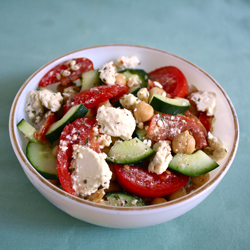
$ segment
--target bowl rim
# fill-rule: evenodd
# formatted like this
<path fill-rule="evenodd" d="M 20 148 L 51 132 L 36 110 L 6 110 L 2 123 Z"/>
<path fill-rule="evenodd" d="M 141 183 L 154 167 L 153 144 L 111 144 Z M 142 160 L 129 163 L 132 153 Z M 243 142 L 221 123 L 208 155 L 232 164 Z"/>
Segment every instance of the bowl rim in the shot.
<path fill-rule="evenodd" d="M 234 107 L 230 99 L 224 90 L 216 80 L 206 72 L 195 64 L 179 56 L 169 52 L 160 49 L 144 46 L 139 45 L 119 44 L 110 44 L 108 45 L 102 45 L 92 46 L 72 51 L 58 57 L 52 60 L 45 64 L 33 73 L 23 84 L 17 93 L 12 104 L 10 112 L 9 121 L 9 131 L 11 143 L 15 153 L 18 159 L 22 161 L 23 163 L 28 169 L 34 175 L 47 187 L 58 194 L 64 196 L 64 198 L 69 198 L 81 204 L 88 205 L 93 207 L 107 210 L 130 211 L 140 211 L 156 209 L 165 208 L 175 205 L 179 205 L 192 199 L 197 196 L 202 194 L 205 190 L 214 184 L 225 175 L 233 161 L 237 151 L 239 140 L 239 124 L 236 112 Z M 119 207 L 98 203 L 92 202 L 69 194 L 65 191 L 54 185 L 37 172 L 34 167 L 31 166 L 24 153 L 18 144 L 15 132 L 14 115 L 19 98 L 23 90 L 28 84 L 35 75 L 36 75 L 42 70 L 54 62 L 69 55 L 86 50 L 94 49 L 99 48 L 105 48 L 107 47 L 129 47 L 145 49 L 162 53 L 166 54 L 181 60 L 189 64 L 197 69 L 208 77 L 220 90 L 224 96 L 227 101 L 232 113 L 234 123 L 235 133 L 233 141 L 233 146 L 229 156 L 227 160 L 222 167 L 218 173 L 209 181 L 199 188 L 186 195 L 175 200 L 153 205 L 137 207 Z"/>

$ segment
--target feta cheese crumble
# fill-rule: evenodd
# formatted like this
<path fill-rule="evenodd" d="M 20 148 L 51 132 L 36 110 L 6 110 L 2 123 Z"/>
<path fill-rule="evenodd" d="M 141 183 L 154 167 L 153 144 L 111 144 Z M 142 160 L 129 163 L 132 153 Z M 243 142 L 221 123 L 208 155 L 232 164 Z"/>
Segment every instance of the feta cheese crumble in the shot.
<path fill-rule="evenodd" d="M 99 70 L 100 74 L 100 78 L 104 83 L 109 84 L 115 84 L 117 72 L 117 70 L 113 63 L 113 61 L 111 61 L 107 63 L 102 66 Z"/>
<path fill-rule="evenodd" d="M 169 163 L 172 159 L 171 150 L 170 141 L 160 141 L 156 143 L 155 143 L 153 147 L 153 148 L 156 152 L 156 153 L 152 161 L 150 162 L 148 167 L 148 171 L 151 172 L 158 174 L 162 174 L 168 167 Z"/>
<path fill-rule="evenodd" d="M 127 68 L 136 68 L 140 63 L 139 59 L 135 56 L 128 57 L 126 56 L 121 56 L 117 58 L 117 66 L 122 69 Z"/>
<path fill-rule="evenodd" d="M 198 111 L 207 112 L 207 115 L 210 116 L 214 115 L 216 104 L 216 94 L 212 92 L 205 91 L 203 92 L 194 92 L 192 95 L 191 100 L 192 100 L 196 103 Z"/>
<path fill-rule="evenodd" d="M 72 172 L 71 177 L 73 185 L 74 190 L 80 195 L 84 197 L 91 194 L 95 192 L 101 187 L 105 189 L 109 187 L 110 180 L 112 176 L 112 172 L 110 170 L 108 165 L 105 160 L 107 155 L 103 153 L 98 153 L 90 148 L 78 144 L 74 144 L 73 147 L 72 161 L 71 162 L 70 168 Z"/>
<path fill-rule="evenodd" d="M 136 126 L 136 123 L 134 118 L 132 114 L 129 110 L 125 109 L 124 109 L 102 106 L 98 109 L 96 118 L 100 127 L 100 132 L 106 134 L 111 135 L 109 136 L 119 137 L 122 139 L 127 140 L 131 139 Z"/>
<path fill-rule="evenodd" d="M 62 105 L 63 98 L 60 92 L 55 93 L 49 90 L 45 89 L 41 90 L 32 90 L 29 94 L 27 102 L 25 111 L 27 112 L 30 119 L 36 123 L 40 122 L 42 117 L 47 109 L 51 110 L 53 112 L 57 112 L 61 107 L 61 103 Z"/>
<path fill-rule="evenodd" d="M 136 104 L 140 102 L 141 101 L 132 94 L 127 94 L 125 95 L 124 96 L 120 98 L 120 102 L 123 108 L 130 109 L 128 110 L 133 110 L 135 108 Z"/>

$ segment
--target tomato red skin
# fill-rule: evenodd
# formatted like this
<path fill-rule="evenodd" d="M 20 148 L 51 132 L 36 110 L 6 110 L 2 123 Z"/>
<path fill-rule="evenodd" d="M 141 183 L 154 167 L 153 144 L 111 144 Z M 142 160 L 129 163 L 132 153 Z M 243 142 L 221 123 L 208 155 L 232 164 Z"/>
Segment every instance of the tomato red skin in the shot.
<path fill-rule="evenodd" d="M 45 87 L 49 85 L 60 81 L 57 78 L 57 74 L 60 74 L 62 70 L 68 70 L 71 72 L 70 76 L 66 76 L 61 78 L 61 80 L 60 80 L 62 85 L 65 85 L 80 78 L 82 73 L 94 69 L 92 61 L 86 58 L 78 58 L 73 60 L 77 61 L 75 63 L 81 67 L 78 70 L 74 71 L 70 69 L 70 62 L 74 59 L 71 59 L 63 62 L 59 64 L 50 70 L 43 76 L 38 85 L 41 87 Z"/>
<path fill-rule="evenodd" d="M 116 177 L 118 182 L 121 186 L 123 188 L 128 192 L 134 195 L 141 197 L 148 198 L 161 197 L 172 193 L 176 191 L 187 184 L 189 180 L 188 176 L 178 173 L 174 173 L 170 171 L 166 171 L 159 175 L 155 173 L 151 173 L 145 168 L 138 166 L 131 166 L 125 168 L 124 165 L 115 164 L 115 169 Z"/>
<path fill-rule="evenodd" d="M 196 142 L 196 150 L 201 149 L 207 146 L 206 134 L 205 134 L 203 129 L 194 121 L 186 117 L 179 115 L 175 115 L 163 114 L 163 112 L 160 116 L 159 114 L 154 115 L 149 124 L 147 137 L 152 140 L 155 141 L 166 140 L 170 140 L 172 141 L 175 136 L 179 133 L 188 130 L 190 133 L 194 138 Z M 156 126 L 159 120 L 163 120 L 163 125 L 160 127 Z M 157 127 L 158 129 L 155 128 Z"/>
<path fill-rule="evenodd" d="M 69 167 L 70 165 L 72 154 L 73 149 L 72 148 L 74 144 L 86 145 L 94 150 L 100 154 L 100 149 L 98 140 L 95 138 L 100 134 L 95 132 L 94 127 L 99 127 L 95 118 L 79 118 L 72 123 L 67 125 L 62 132 L 60 137 L 59 146 L 57 154 L 57 167 L 59 179 L 63 189 L 67 192 L 75 196 L 79 196 L 74 189 L 72 184 L 71 175 Z M 73 136 L 78 137 L 74 140 L 72 140 Z"/>
<path fill-rule="evenodd" d="M 50 126 L 57 121 L 57 118 L 54 112 L 50 111 L 49 112 L 43 119 L 39 124 L 38 127 L 37 132 L 34 133 L 34 136 L 38 139 L 44 142 L 47 142 L 47 138 L 45 136 Z"/>
<path fill-rule="evenodd" d="M 202 112 L 201 112 L 199 116 L 199 119 L 201 123 L 202 123 L 208 133 L 209 131 L 210 133 L 212 124 L 213 116 L 207 116 L 206 113 Z"/>
<path fill-rule="evenodd" d="M 163 88 L 166 92 L 170 94 L 172 98 L 177 97 L 181 97 L 181 98 L 186 96 L 188 92 L 188 84 L 186 79 L 183 73 L 177 68 L 173 66 L 166 66 L 157 69 L 149 73 L 151 80 L 160 82 L 163 86 Z"/>
<path fill-rule="evenodd" d="M 94 108 L 95 107 L 99 105 L 99 104 L 119 95 L 119 96 L 128 93 L 129 88 L 127 86 L 123 85 L 102 85 L 100 86 L 94 87 L 78 93 L 72 98 L 68 99 L 65 105 L 64 104 L 63 112 L 64 114 L 73 106 L 77 105 L 81 103 L 88 109 Z"/>

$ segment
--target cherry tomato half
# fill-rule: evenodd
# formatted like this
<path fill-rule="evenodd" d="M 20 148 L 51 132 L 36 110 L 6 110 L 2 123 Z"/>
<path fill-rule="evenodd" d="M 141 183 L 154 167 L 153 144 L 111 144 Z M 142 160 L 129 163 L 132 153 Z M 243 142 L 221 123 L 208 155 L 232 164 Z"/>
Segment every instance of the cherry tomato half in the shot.
<path fill-rule="evenodd" d="M 99 134 L 93 128 L 98 126 L 97 122 L 95 118 L 89 119 L 91 118 L 79 118 L 72 123 L 67 125 L 64 129 L 61 134 L 58 151 L 57 156 L 57 167 L 59 179 L 63 189 L 67 192 L 71 194 L 76 196 L 78 195 L 74 189 L 73 189 L 70 170 L 69 169 L 70 164 L 72 155 L 72 148 L 73 144 L 86 145 L 94 150 L 99 153 L 100 151 L 98 140 L 96 139 Z"/>
<path fill-rule="evenodd" d="M 190 133 L 194 138 L 196 142 L 196 148 L 197 150 L 203 148 L 207 146 L 207 142 L 205 134 L 201 127 L 194 121 L 186 117 L 179 115 L 162 114 L 160 115 L 158 114 L 154 115 L 149 124 L 147 137 L 152 140 L 155 141 L 166 140 L 170 140 L 172 141 L 175 136 L 181 132 L 188 130 Z M 158 126 L 159 122 L 157 121 L 162 121 L 162 125 Z"/>
<path fill-rule="evenodd" d="M 157 69 L 149 73 L 151 80 L 160 82 L 163 86 L 163 88 L 166 92 L 170 94 L 172 98 L 175 97 L 184 97 L 187 95 L 188 91 L 188 84 L 186 79 L 183 73 L 177 68 L 173 66 L 166 66 Z"/>
<path fill-rule="evenodd" d="M 94 69 L 92 61 L 86 58 L 76 58 L 78 59 L 73 59 L 65 61 L 59 64 L 46 73 L 42 78 L 39 83 L 40 88 L 41 87 L 45 87 L 51 84 L 61 81 L 61 84 L 64 85 L 68 84 L 69 82 L 74 81 L 80 78 L 82 73 L 89 71 Z M 63 72 L 65 70 L 69 71 L 70 75 L 66 76 L 61 75 L 61 79 L 59 80 L 58 81 L 57 74 L 61 74 L 62 70 Z M 73 60 L 75 61 L 77 66 L 76 70 L 73 70 L 70 64 Z"/>
<path fill-rule="evenodd" d="M 160 175 L 153 173 L 148 172 L 148 170 L 139 166 L 131 166 L 125 167 L 122 165 L 115 164 L 115 170 L 117 178 L 118 183 L 128 192 L 132 194 L 136 195 L 140 197 L 146 197 L 150 198 L 157 197 L 161 197 L 172 193 L 176 191 L 187 184 L 189 180 L 188 176 L 179 173 L 175 173 L 168 171 L 166 171 Z"/>
<path fill-rule="evenodd" d="M 106 101 L 113 97 L 122 95 L 126 94 L 129 90 L 127 86 L 123 85 L 119 85 L 113 84 L 115 85 L 103 85 L 91 88 L 84 91 L 80 92 L 77 94 L 72 98 L 68 99 L 63 109 L 63 113 L 65 113 L 73 106 L 77 105 L 81 103 L 87 108 L 90 109 L 97 106 L 101 103 Z"/>

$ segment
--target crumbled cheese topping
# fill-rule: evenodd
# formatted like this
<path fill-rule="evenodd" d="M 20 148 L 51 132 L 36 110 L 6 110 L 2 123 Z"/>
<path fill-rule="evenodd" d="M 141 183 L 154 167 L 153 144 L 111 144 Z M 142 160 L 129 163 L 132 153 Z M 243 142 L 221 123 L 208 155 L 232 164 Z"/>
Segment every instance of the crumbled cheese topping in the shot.
<path fill-rule="evenodd" d="M 148 103 L 149 99 L 149 90 L 148 92 L 147 88 L 142 88 L 137 92 L 137 96 L 140 100 L 145 102 Z"/>
<path fill-rule="evenodd" d="M 100 132 L 106 134 L 111 135 L 109 136 L 119 137 L 122 139 L 127 140 L 131 139 L 136 126 L 136 123 L 134 118 L 132 114 L 129 110 L 125 109 L 124 109 L 102 106 L 98 109 L 96 118 L 100 127 Z"/>
<path fill-rule="evenodd" d="M 123 108 L 125 108 L 129 110 L 134 110 L 134 109 L 136 105 L 136 104 L 140 102 L 140 100 L 132 94 L 128 94 L 124 95 L 124 96 L 120 98 L 120 102 Z"/>
<path fill-rule="evenodd" d="M 84 196 L 90 195 L 95 192 L 101 187 L 105 189 L 109 187 L 110 180 L 112 176 L 112 172 L 110 170 L 108 165 L 105 160 L 107 155 L 103 153 L 98 153 L 90 148 L 81 145 L 75 144 L 73 147 L 72 161 L 71 162 L 70 168 L 72 172 L 71 177 L 74 189 L 79 195 Z"/>
<path fill-rule="evenodd" d="M 196 103 L 198 111 L 207 112 L 207 115 L 210 116 L 214 115 L 215 110 L 216 106 L 216 94 L 212 92 L 206 91 L 202 92 L 194 92 L 192 95 L 191 100 L 192 100 Z"/>
<path fill-rule="evenodd" d="M 57 112 L 61 107 L 61 103 L 62 105 L 63 98 L 60 92 L 55 93 L 49 90 L 45 89 L 41 90 L 32 90 L 29 94 L 27 102 L 25 111 L 27 112 L 30 119 L 36 123 L 40 122 L 42 117 L 47 109 L 51 110 L 53 112 Z"/>
<path fill-rule="evenodd" d="M 125 56 L 121 56 L 117 58 L 117 63 L 118 67 L 122 69 L 127 68 L 136 68 L 140 63 L 139 59 L 135 56 L 127 57 Z"/>
<path fill-rule="evenodd" d="M 153 172 L 157 174 L 162 174 L 168 167 L 169 163 L 172 159 L 171 150 L 170 141 L 160 141 L 156 143 L 155 143 L 153 147 L 153 148 L 156 152 L 156 153 L 153 159 L 149 164 L 148 169 L 149 172 Z"/>
<path fill-rule="evenodd" d="M 117 72 L 117 70 L 113 63 L 113 61 L 111 61 L 107 63 L 102 66 L 99 70 L 100 74 L 100 78 L 104 83 L 109 84 L 115 84 Z"/>
<path fill-rule="evenodd" d="M 109 147 L 112 142 L 111 136 L 107 135 L 108 134 L 105 134 L 101 135 L 98 139 L 100 147 L 100 149 L 103 149 L 105 147 Z"/>

